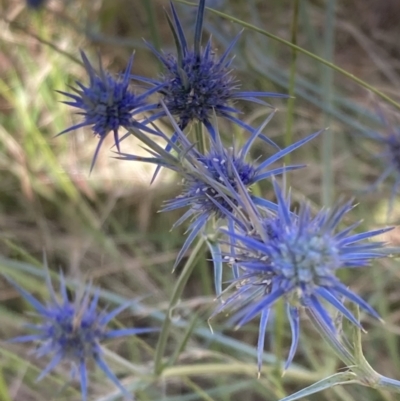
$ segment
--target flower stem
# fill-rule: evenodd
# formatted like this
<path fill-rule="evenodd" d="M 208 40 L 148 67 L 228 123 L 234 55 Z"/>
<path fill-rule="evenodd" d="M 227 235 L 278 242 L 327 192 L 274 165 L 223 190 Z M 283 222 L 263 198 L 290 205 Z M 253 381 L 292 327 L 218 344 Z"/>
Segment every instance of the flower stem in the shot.
<path fill-rule="evenodd" d="M 317 331 L 321 334 L 322 338 L 329 344 L 331 348 L 335 353 L 348 367 L 356 365 L 355 359 L 351 353 L 337 338 L 333 336 L 329 330 L 321 321 L 321 320 L 316 317 L 312 310 L 308 309 L 306 311 L 308 316 L 312 322 Z"/>
<path fill-rule="evenodd" d="M 288 100 L 288 111 L 285 138 L 285 148 L 292 144 L 293 140 L 293 131 L 292 129 L 293 125 L 295 93 L 296 70 L 297 52 L 296 48 L 292 48 L 292 54 L 290 70 L 289 83 L 289 95 L 291 96 Z M 291 42 L 296 45 L 297 42 L 298 19 L 299 11 L 299 0 L 294 0 L 293 11 L 293 15 L 291 27 Z M 289 166 L 290 160 L 291 155 L 289 152 L 284 159 L 284 163 Z"/>
<path fill-rule="evenodd" d="M 332 130 L 326 130 L 322 135 L 322 143 L 321 156 L 323 169 L 322 180 L 322 204 L 327 207 L 331 206 L 334 194 L 334 178 L 332 168 L 334 143 Z M 327 6 L 326 13 L 324 47 L 325 53 L 324 55 L 326 60 L 330 61 L 333 59 L 334 49 L 334 28 L 335 16 L 336 0 L 329 0 Z M 332 100 L 333 72 L 330 68 L 322 68 L 322 75 L 323 100 L 326 109 L 329 109 Z M 329 113 L 325 113 L 324 118 L 324 125 L 325 127 L 329 126 L 331 118 Z"/>
<path fill-rule="evenodd" d="M 170 300 L 161 331 L 155 352 L 154 363 L 155 365 L 154 370 L 156 375 L 159 375 L 162 371 L 164 367 L 162 362 L 169 334 L 171 323 L 171 317 L 174 309 L 181 296 L 187 282 L 194 268 L 197 257 L 199 256 L 205 243 L 205 238 L 201 236 L 196 245 L 185 264 L 185 265 L 177 281 Z"/>
<path fill-rule="evenodd" d="M 202 123 L 199 122 L 195 124 L 195 132 L 196 140 L 199 152 L 204 155 L 206 150 L 206 148 L 205 139 L 203 131 L 203 127 Z"/>
<path fill-rule="evenodd" d="M 228 363 L 199 363 L 190 365 L 172 366 L 165 369 L 161 375 L 164 378 L 170 378 L 184 376 L 221 375 L 240 374 L 256 377 L 258 372 L 256 364 L 235 363 L 231 361 Z M 314 380 L 321 380 L 321 373 L 317 372 L 317 373 L 305 370 L 289 368 L 285 374 L 285 378 L 293 381 L 306 383 L 311 382 Z M 263 366 L 263 373 L 271 373 L 272 367 L 270 366 Z"/>
<path fill-rule="evenodd" d="M 148 0 L 142 0 L 143 5 L 145 9 L 147 16 L 147 22 L 150 29 L 150 33 L 152 40 L 153 45 L 156 50 L 159 51 L 161 47 L 160 44 L 161 43 L 159 34 L 157 26 L 157 22 L 155 17 L 154 12 L 153 2 Z"/>

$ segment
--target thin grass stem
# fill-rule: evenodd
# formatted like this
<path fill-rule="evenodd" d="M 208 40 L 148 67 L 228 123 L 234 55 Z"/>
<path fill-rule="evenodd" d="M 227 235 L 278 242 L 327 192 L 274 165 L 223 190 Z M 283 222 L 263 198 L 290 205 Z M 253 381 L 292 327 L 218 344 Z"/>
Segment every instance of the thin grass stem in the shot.
<path fill-rule="evenodd" d="M 322 135 L 322 146 L 321 150 L 322 168 L 322 204 L 329 208 L 332 204 L 334 195 L 334 174 L 332 169 L 334 148 L 333 134 L 332 130 L 326 130 Z M 324 50 L 324 56 L 326 60 L 331 61 L 334 56 L 334 32 L 335 18 L 336 0 L 329 0 L 327 4 L 325 23 L 325 34 L 323 46 Z M 332 92 L 333 82 L 333 73 L 332 69 L 324 67 L 322 71 L 323 102 L 326 108 L 329 109 L 332 102 L 333 90 Z M 329 127 L 331 120 L 331 115 L 328 113 L 324 113 L 324 126 Z"/>
<path fill-rule="evenodd" d="M 157 25 L 157 21 L 155 17 L 153 1 L 149 0 L 142 0 L 142 3 L 146 12 L 147 16 L 147 23 L 149 27 L 152 44 L 158 52 L 161 48 L 161 42 L 159 33 Z"/>
<path fill-rule="evenodd" d="M 289 95 L 291 96 L 288 100 L 288 110 L 286 122 L 286 129 L 284 142 L 286 148 L 293 143 L 293 129 L 294 109 L 295 99 L 294 97 L 295 93 L 297 57 L 297 50 L 294 48 L 292 48 L 292 53 L 290 69 L 289 82 Z M 291 28 L 291 40 L 293 44 L 297 43 L 298 20 L 299 12 L 299 0 L 295 0 L 293 4 L 293 14 Z M 284 161 L 286 165 L 290 165 L 291 155 L 290 153 L 285 156 Z"/>
<path fill-rule="evenodd" d="M 359 85 L 369 90 L 398 109 L 400 110 L 400 104 L 390 97 L 374 87 L 353 74 L 321 57 L 299 46 L 295 45 L 289 41 L 279 37 L 271 33 L 239 19 L 208 7 L 206 9 L 222 18 L 229 20 L 253 31 L 261 34 L 287 46 L 297 50 L 299 52 L 311 58 L 341 74 L 355 82 Z M 197 4 L 189 2 L 185 0 L 176 0 L 174 1 L 193 6 L 197 6 Z"/>
<path fill-rule="evenodd" d="M 167 312 L 163 324 L 156 348 L 154 360 L 154 370 L 156 375 L 159 375 L 163 369 L 163 359 L 171 325 L 171 317 L 173 310 L 181 296 L 187 282 L 195 266 L 196 259 L 200 254 L 204 247 L 205 243 L 205 239 L 201 236 L 196 245 L 185 264 L 185 265 L 176 283 L 172 294 L 170 300 Z"/>

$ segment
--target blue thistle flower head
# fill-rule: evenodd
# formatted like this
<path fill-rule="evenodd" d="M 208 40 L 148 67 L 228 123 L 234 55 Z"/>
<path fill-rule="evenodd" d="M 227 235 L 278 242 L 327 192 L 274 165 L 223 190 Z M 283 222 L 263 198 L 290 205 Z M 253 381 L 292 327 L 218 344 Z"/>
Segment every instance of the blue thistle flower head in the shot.
<path fill-rule="evenodd" d="M 184 129 L 191 121 L 199 121 L 205 124 L 211 135 L 215 138 L 215 133 L 210 122 L 214 113 L 234 122 L 247 130 L 251 131 L 251 127 L 236 118 L 234 114 L 240 112 L 231 104 L 240 99 L 266 104 L 257 98 L 264 97 L 287 97 L 287 95 L 267 92 L 247 92 L 239 90 L 240 84 L 233 74 L 231 69 L 232 59 L 229 54 L 239 38 L 239 34 L 231 43 L 221 57 L 218 57 L 212 49 L 211 38 L 203 49 L 201 44 L 205 6 L 205 0 L 200 0 L 198 5 L 196 21 L 194 32 L 194 45 L 190 47 L 175 9 L 171 1 L 172 20 L 167 13 L 167 18 L 174 38 L 177 51 L 177 54 L 165 54 L 159 52 L 149 44 L 148 45 L 164 67 L 165 71 L 159 80 L 150 79 L 134 76 L 132 78 L 145 82 L 156 88 L 161 95 L 163 101 L 172 115 L 177 118 L 181 129 Z M 161 109 L 159 116 L 166 115 Z"/>
<path fill-rule="evenodd" d="M 89 76 L 89 85 L 86 86 L 79 82 L 76 82 L 77 88 L 71 88 L 73 93 L 58 91 L 72 100 L 62 102 L 80 110 L 78 114 L 83 115 L 83 121 L 65 130 L 57 135 L 61 135 L 85 126 L 91 126 L 93 133 L 99 137 L 99 142 L 94 155 L 91 167 L 92 170 L 99 151 L 104 140 L 109 133 L 113 132 L 115 144 L 119 152 L 120 148 L 120 142 L 119 131 L 122 128 L 128 130 L 133 127 L 139 128 L 149 133 L 154 133 L 154 131 L 148 128 L 145 124 L 140 122 L 136 119 L 141 113 L 155 109 L 158 105 L 147 104 L 146 99 L 155 90 L 149 90 L 138 96 L 129 89 L 130 78 L 130 74 L 133 62 L 133 54 L 130 58 L 125 73 L 120 77 L 115 78 L 109 73 L 104 71 L 100 60 L 99 63 L 100 70 L 97 73 L 82 50 L 81 55 L 86 71 Z"/>
<path fill-rule="evenodd" d="M 240 327 L 261 313 L 258 349 L 258 362 L 260 368 L 269 313 L 278 299 L 284 299 L 292 334 L 292 342 L 285 368 L 291 363 L 297 347 L 299 336 L 299 310 L 304 307 L 318 322 L 332 338 L 336 338 L 336 329 L 333 321 L 324 304 L 330 304 L 343 316 L 358 327 L 362 326 L 343 303 L 344 298 L 353 302 L 373 316 L 379 318 L 378 314 L 370 305 L 340 282 L 336 275 L 338 270 L 344 268 L 356 268 L 368 265 L 371 260 L 385 256 L 382 243 L 365 241 L 392 228 L 387 228 L 354 234 L 350 233 L 359 225 L 357 223 L 343 229 L 337 229 L 343 218 L 352 208 L 351 202 L 336 206 L 331 209 L 323 209 L 313 217 L 309 205 L 305 203 L 301 205 L 298 216 L 290 211 L 290 193 L 286 197 L 274 179 L 273 181 L 278 207 L 276 215 L 269 213 L 262 215 L 244 188 L 239 189 L 249 219 L 235 229 L 224 230 L 232 249 L 223 259 L 235 266 L 238 273 L 235 278 L 238 288 L 214 313 L 231 307 L 235 312 L 231 320 Z"/>
<path fill-rule="evenodd" d="M 197 174 L 187 174 L 183 182 L 183 190 L 178 199 L 185 199 L 190 202 L 193 211 L 198 210 L 200 213 L 214 215 L 218 218 L 225 217 L 224 210 L 229 211 L 231 214 L 233 210 L 232 201 L 227 194 L 215 187 L 215 182 L 219 182 L 228 189 L 235 191 L 237 186 L 235 177 L 231 166 L 233 166 L 244 185 L 248 187 L 257 181 L 256 174 L 256 167 L 242 158 L 235 152 L 234 148 L 228 149 L 223 147 L 219 149 L 213 148 L 205 155 L 198 155 L 196 162 L 204 169 L 209 177 L 209 180 L 205 179 Z M 170 205 L 176 204 L 176 199 L 168 202 Z"/>
<path fill-rule="evenodd" d="M 117 337 L 133 335 L 155 331 L 155 329 L 147 328 L 108 329 L 108 325 L 112 319 L 131 304 L 130 302 L 110 311 L 98 311 L 99 291 L 95 291 L 91 298 L 91 285 L 86 286 L 81 296 L 77 295 L 73 303 L 69 299 L 64 276 L 60 273 L 60 287 L 61 297 L 57 297 L 48 274 L 47 279 L 50 299 L 46 306 L 12 280 L 8 280 L 22 296 L 35 309 L 37 322 L 26 326 L 34 333 L 17 337 L 9 340 L 16 343 L 35 342 L 40 343 L 34 352 L 38 358 L 50 355 L 50 361 L 37 379 L 39 381 L 49 373 L 61 362 L 69 362 L 71 366 L 71 378 L 78 373 L 79 377 L 83 401 L 87 401 L 87 361 L 92 360 L 120 390 L 127 398 L 132 399 L 132 395 L 125 389 L 105 362 L 101 345 L 103 341 Z"/>
<path fill-rule="evenodd" d="M 164 78 L 166 83 L 164 87 L 160 89 L 164 101 L 171 113 L 179 117 L 180 124 L 183 128 L 192 120 L 207 121 L 214 109 L 218 115 L 227 111 L 222 108 L 227 106 L 227 102 L 231 99 L 235 90 L 237 90 L 237 81 L 228 71 L 227 66 L 216 61 L 216 55 L 210 49 L 211 43 L 210 40 L 205 49 L 200 55 L 196 55 L 194 51 L 188 50 L 184 55 L 180 66 L 175 56 L 169 55 L 165 57 L 167 71 Z"/>
<path fill-rule="evenodd" d="M 146 161 L 175 170 L 182 176 L 182 192 L 177 198 L 165 202 L 164 211 L 169 211 L 184 208 L 189 208 L 173 226 L 177 226 L 190 219 L 189 234 L 177 258 L 175 266 L 179 263 L 193 241 L 212 217 L 234 219 L 238 206 L 244 206 L 237 193 L 239 182 L 246 191 L 250 191 L 251 186 L 260 181 L 282 173 L 304 167 L 304 165 L 294 165 L 269 169 L 272 164 L 317 136 L 318 132 L 307 137 L 274 154 L 259 164 L 253 163 L 247 160 L 248 153 L 256 139 L 260 136 L 261 132 L 275 114 L 273 112 L 268 116 L 258 129 L 254 130 L 244 145 L 239 149 L 224 146 L 217 128 L 212 128 L 216 136 L 209 138 L 209 148 L 206 154 L 200 153 L 188 139 L 173 118 L 165 107 L 166 114 L 170 117 L 176 135 L 175 144 L 171 139 L 165 138 L 178 154 L 176 158 L 160 147 L 153 147 L 150 151 L 155 157 L 147 159 L 133 155 L 123 154 L 119 157 L 125 160 Z M 278 211 L 277 205 L 270 201 L 254 196 L 250 197 L 256 204 L 269 210 Z"/>

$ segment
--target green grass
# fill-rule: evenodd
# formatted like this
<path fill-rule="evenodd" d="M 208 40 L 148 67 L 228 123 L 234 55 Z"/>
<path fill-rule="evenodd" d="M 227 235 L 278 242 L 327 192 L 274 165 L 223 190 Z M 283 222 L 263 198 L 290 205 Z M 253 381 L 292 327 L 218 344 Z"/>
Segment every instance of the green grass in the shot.
<path fill-rule="evenodd" d="M 46 10 L 37 14 L 23 8 L 20 2 L 3 0 L 0 4 L 0 159 L 1 179 L 0 202 L 0 273 L 14 278 L 20 285 L 44 299 L 46 295 L 41 255 L 45 249 L 55 279 L 59 268 L 66 272 L 71 287 L 91 277 L 101 288 L 102 304 L 119 304 L 133 298 L 140 300 L 117 320 L 121 326 L 154 325 L 161 327 L 167 313 L 171 322 L 165 344 L 158 345 L 156 334 L 107 343 L 107 359 L 128 389 L 134 389 L 138 400 L 257 400 L 275 401 L 344 368 L 304 316 L 300 345 L 294 363 L 284 376 L 276 369 L 275 344 L 283 351 L 278 353 L 284 359 L 291 341 L 286 320 L 278 338 L 269 332 L 261 377 L 257 379 L 256 353 L 257 321 L 236 332 L 224 327 L 224 315 L 212 320 L 213 333 L 209 330 L 207 320 L 214 306 L 212 265 L 203 259 L 197 263 L 182 293 L 174 292 L 183 266 L 171 273 L 175 257 L 184 239 L 184 229 L 169 230 L 179 213 L 157 213 L 163 200 L 175 196 L 179 190 L 172 175 L 164 172 L 152 187 L 148 186 L 152 172 L 146 167 L 112 159 L 106 143 L 92 175 L 89 166 L 97 141 L 86 128 L 55 139 L 55 135 L 79 119 L 62 101 L 56 90 L 65 90 L 77 79 L 86 79 L 79 61 L 79 48 L 84 49 L 94 61 L 98 50 L 110 71 L 122 71 L 132 50 L 136 49 L 134 72 L 148 75 L 157 73 L 158 65 L 141 43 L 141 38 L 160 41 L 160 46 L 173 46 L 162 11 L 169 3 L 163 0 L 141 1 L 49 2 Z M 235 50 L 239 76 L 248 90 L 290 91 L 296 96 L 290 118 L 293 123 L 287 132 L 288 102 L 272 100 L 279 111 L 265 132 L 283 146 L 285 133 L 295 141 L 330 124 L 330 133 L 291 155 L 291 163 L 307 162 L 308 170 L 289 175 L 295 201 L 308 197 L 316 208 L 332 196 L 355 197 L 360 204 L 348 218 L 349 223 L 363 218 L 363 229 L 372 229 L 385 224 L 387 198 L 390 192 L 390 181 L 371 194 L 361 192 L 382 172 L 382 166 L 372 154 L 380 150 L 361 136 L 361 131 L 379 126 L 373 115 L 374 104 L 360 80 L 398 102 L 398 89 L 387 79 L 382 64 L 400 80 L 396 54 L 389 39 L 396 34 L 393 27 L 364 26 L 372 11 L 366 7 L 355 19 L 354 4 L 345 2 L 322 2 L 300 1 L 296 42 L 300 49 L 310 50 L 312 57 L 298 50 L 293 64 L 293 49 L 272 36 L 291 42 L 292 2 L 282 1 L 230 0 L 221 11 L 269 33 L 264 35 L 248 27 Z M 27 306 L 4 280 L 0 280 L 0 401 L 80 400 L 79 388 L 75 382 L 63 389 L 68 380 L 68 366 L 62 366 L 37 384 L 34 379 L 47 362 L 35 360 L 24 345 L 8 344 L 5 340 L 22 332 L 22 325 L 28 321 Z M 379 373 L 399 379 L 399 341 L 400 327 L 397 260 L 387 260 L 358 271 L 343 272 L 342 280 L 374 305 L 386 321 L 385 326 L 363 315 L 369 333 L 363 336 L 363 347 L 366 358 Z M 310 401 L 396 401 L 398 395 L 353 385 L 330 389 L 306 399 Z M 206 26 L 220 50 L 242 27 L 208 11 Z M 90 400 L 105 401 L 117 400 L 115 389 L 98 370 L 90 370 Z M 369 32 L 380 32 L 373 43 L 386 49 L 380 63 L 374 64 L 374 47 L 365 52 L 357 38 L 369 37 Z M 261 106 L 246 107 L 243 120 L 255 125 L 266 115 Z M 323 58 L 348 72 L 344 75 L 336 68 L 328 71 L 319 58 Z M 345 29 L 343 24 L 334 25 L 334 10 L 352 30 Z M 272 196 L 271 187 L 267 184 L 257 189 L 265 196 Z M 254 153 L 254 157 L 269 153 L 261 144 Z M 125 142 L 128 150 L 141 151 L 137 143 Z M 221 123 L 221 129 L 230 139 L 231 127 Z M 154 373 L 155 361 L 164 368 L 158 377 Z M 400 215 L 395 211 L 389 224 L 396 225 Z M 392 245 L 398 245 L 398 238 L 391 236 Z M 173 308 L 168 304 L 174 293 Z"/>

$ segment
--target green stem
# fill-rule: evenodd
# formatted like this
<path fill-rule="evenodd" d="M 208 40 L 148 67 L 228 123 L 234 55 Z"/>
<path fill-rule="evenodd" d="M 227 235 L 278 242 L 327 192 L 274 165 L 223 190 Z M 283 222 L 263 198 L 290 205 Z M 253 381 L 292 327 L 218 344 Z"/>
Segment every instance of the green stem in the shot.
<path fill-rule="evenodd" d="M 205 238 L 201 236 L 189 257 L 177 281 L 171 297 L 166 315 L 163 324 L 157 345 L 154 360 L 155 366 L 154 370 L 156 375 L 158 375 L 162 372 L 163 368 L 162 360 L 163 358 L 169 334 L 171 323 L 171 317 L 173 310 L 180 298 L 187 282 L 194 268 L 196 259 L 200 253 L 205 243 Z"/>
<path fill-rule="evenodd" d="M 322 135 L 322 145 L 321 154 L 323 171 L 322 178 L 322 204 L 327 207 L 331 206 L 334 194 L 334 179 L 332 167 L 333 159 L 333 148 L 334 144 L 333 137 L 333 132 L 330 130 L 326 130 Z M 335 16 L 336 0 L 329 0 L 327 5 L 325 25 L 325 35 L 324 42 L 325 58 L 330 61 L 333 59 L 334 51 L 334 30 Z M 328 68 L 323 68 L 322 75 L 323 101 L 326 109 L 329 109 L 332 101 L 333 71 Z M 324 126 L 326 127 L 330 125 L 330 113 L 325 113 L 324 118 Z"/>
<path fill-rule="evenodd" d="M 356 366 L 356 362 L 353 355 L 350 352 L 336 337 L 334 337 L 327 327 L 323 325 L 323 324 L 315 315 L 311 310 L 307 309 L 306 312 L 313 324 L 316 329 L 320 334 L 325 341 L 329 344 L 331 348 L 335 353 L 338 358 L 344 362 L 347 367 L 352 367 Z"/>
<path fill-rule="evenodd" d="M 13 20 L 10 20 L 5 17 L 1 15 L 0 18 L 14 29 L 20 31 L 29 36 L 33 38 L 43 45 L 47 46 L 53 50 L 57 53 L 61 54 L 75 63 L 84 66 L 83 62 L 78 58 L 64 50 L 60 47 L 55 44 L 50 40 L 48 40 L 43 37 L 38 35 L 28 28 L 23 25 L 18 23 Z"/>
<path fill-rule="evenodd" d="M 142 0 L 143 5 L 147 14 L 147 22 L 150 29 L 150 37 L 151 35 L 153 45 L 156 50 L 159 51 L 161 47 L 161 43 L 159 33 L 157 27 L 157 22 L 155 18 L 154 11 L 153 2 L 150 0 Z"/>
<path fill-rule="evenodd" d="M 255 364 L 235 363 L 229 362 L 231 363 L 212 363 L 188 365 L 172 366 L 165 368 L 160 377 L 166 378 L 184 376 L 218 375 L 223 374 L 227 375 L 236 374 L 245 374 L 251 376 L 256 377 L 258 373 L 258 369 Z M 301 372 L 296 370 L 288 369 L 285 373 L 285 378 L 300 382 L 304 382 L 308 383 L 317 380 L 321 380 L 321 374 L 308 371 Z M 271 372 L 272 367 L 268 366 L 264 366 L 263 371 Z"/>
<path fill-rule="evenodd" d="M 202 154 L 205 154 L 206 148 L 205 137 L 203 131 L 203 124 L 199 122 L 195 124 L 195 132 L 196 140 L 199 152 Z"/>
<path fill-rule="evenodd" d="M 385 100 L 398 109 L 400 109 L 400 104 L 385 94 L 361 79 L 323 58 L 318 56 L 311 52 L 306 50 L 299 46 L 295 45 L 289 41 L 281 38 L 264 30 L 244 21 L 208 7 L 206 7 L 207 10 L 223 18 L 268 37 L 278 42 L 290 47 L 307 56 L 325 65 L 355 82 Z M 192 3 L 185 0 L 176 0 L 174 1 L 193 6 L 197 6 L 197 3 Z"/>
<path fill-rule="evenodd" d="M 211 277 L 208 264 L 209 264 L 209 261 L 206 257 L 199 260 L 199 271 L 201 283 L 202 290 L 202 294 L 205 296 L 211 296 L 215 295 L 213 291 L 214 288 Z"/>
<path fill-rule="evenodd" d="M 5 378 L 3 372 L 2 366 L 0 366 L 0 399 L 3 401 L 12 401 Z"/>
<path fill-rule="evenodd" d="M 232 363 L 231 361 L 229 364 L 213 363 L 172 366 L 168 367 L 162 372 L 161 377 L 166 378 L 185 376 L 218 375 L 244 374 L 255 377 L 259 373 L 256 364 Z M 306 370 L 297 370 L 290 368 L 285 373 L 285 378 L 291 380 L 298 382 L 311 382 L 317 380 L 321 380 L 321 373 L 317 373 Z M 270 373 L 273 368 L 270 366 L 263 366 L 263 372 Z"/>
<path fill-rule="evenodd" d="M 288 116 L 286 121 L 285 146 L 286 147 L 292 144 L 293 140 L 293 132 L 292 128 L 293 126 L 294 108 L 295 82 L 296 70 L 297 50 L 292 47 L 292 56 L 290 69 L 289 84 L 289 95 L 292 97 L 288 99 Z M 294 0 L 292 24 L 291 29 L 291 42 L 296 45 L 297 42 L 298 19 L 299 11 L 299 0 Z M 290 159 L 291 155 L 290 153 L 285 156 L 284 161 L 286 165 L 290 165 Z"/>

